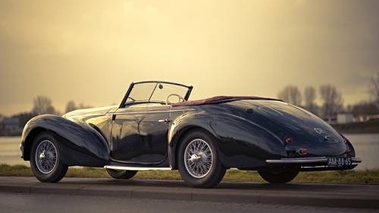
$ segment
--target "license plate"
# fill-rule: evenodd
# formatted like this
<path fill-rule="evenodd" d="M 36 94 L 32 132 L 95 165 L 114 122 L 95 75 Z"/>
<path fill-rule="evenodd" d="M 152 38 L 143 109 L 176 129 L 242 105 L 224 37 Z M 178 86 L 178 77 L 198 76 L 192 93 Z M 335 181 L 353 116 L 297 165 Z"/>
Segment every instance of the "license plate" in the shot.
<path fill-rule="evenodd" d="M 352 165 L 352 161 L 351 158 L 339 157 L 328 157 L 328 166 L 333 167 L 337 167 L 348 166 Z"/>

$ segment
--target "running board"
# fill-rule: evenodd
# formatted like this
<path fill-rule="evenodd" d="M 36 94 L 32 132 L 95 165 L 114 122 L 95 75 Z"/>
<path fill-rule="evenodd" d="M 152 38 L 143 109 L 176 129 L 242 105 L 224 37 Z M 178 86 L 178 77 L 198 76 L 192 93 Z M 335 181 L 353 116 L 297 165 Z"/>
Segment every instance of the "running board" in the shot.
<path fill-rule="evenodd" d="M 137 171 L 141 171 L 156 170 L 172 170 L 172 168 L 168 167 L 137 167 L 121 166 L 108 165 L 103 167 L 106 169 L 121 170 Z"/>

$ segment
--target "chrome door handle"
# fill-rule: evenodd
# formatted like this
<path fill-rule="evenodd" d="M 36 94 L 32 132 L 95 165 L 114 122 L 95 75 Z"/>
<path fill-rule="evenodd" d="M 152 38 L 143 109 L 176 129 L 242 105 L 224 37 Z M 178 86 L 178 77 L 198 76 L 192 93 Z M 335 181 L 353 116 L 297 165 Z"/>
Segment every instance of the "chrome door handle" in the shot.
<path fill-rule="evenodd" d="M 168 123 L 172 121 L 168 119 L 161 119 L 157 121 L 160 123 L 164 123 L 162 122 Z"/>

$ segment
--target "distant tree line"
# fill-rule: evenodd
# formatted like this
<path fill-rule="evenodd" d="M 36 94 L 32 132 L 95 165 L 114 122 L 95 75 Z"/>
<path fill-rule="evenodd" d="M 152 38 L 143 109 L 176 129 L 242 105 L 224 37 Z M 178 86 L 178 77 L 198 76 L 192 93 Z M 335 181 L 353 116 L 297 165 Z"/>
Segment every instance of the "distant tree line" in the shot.
<path fill-rule="evenodd" d="M 379 104 L 379 73 L 375 74 L 371 79 L 371 81 L 369 87 L 369 92 L 370 94 L 373 98 L 376 103 Z"/>
<path fill-rule="evenodd" d="M 55 108 L 52 104 L 52 102 L 50 98 L 43 96 L 37 96 L 33 101 L 33 107 L 31 112 L 34 116 L 44 114 L 55 114 L 60 115 L 61 113 L 55 109 Z M 87 108 L 91 107 L 91 106 L 80 103 L 78 106 L 74 101 L 69 101 L 66 105 L 65 109 L 65 113 L 76 110 L 76 109 Z"/>
<path fill-rule="evenodd" d="M 20 134 L 22 129 L 29 120 L 33 117 L 39 115 L 46 114 L 50 114 L 61 115 L 62 113 L 57 110 L 56 109 L 53 105 L 51 99 L 45 96 L 38 96 L 33 99 L 33 106 L 30 112 L 25 112 L 13 115 L 9 117 L 6 117 L 0 114 L 0 135 L 16 135 Z M 19 126 L 18 124 L 19 129 L 14 131 L 16 132 L 14 133 L 10 133 L 6 131 L 6 127 L 4 125 L 6 119 L 14 119 L 14 118 L 18 120 Z M 66 105 L 65 109 L 65 113 L 78 109 L 83 108 L 87 108 L 91 107 L 91 106 L 80 103 L 78 106 L 74 101 L 69 101 Z"/>
<path fill-rule="evenodd" d="M 328 84 L 322 85 L 318 88 L 318 92 L 321 102 L 320 106 L 316 103 L 317 97 L 317 93 L 315 88 L 311 86 L 306 87 L 302 93 L 297 86 L 289 85 L 279 92 L 278 98 L 282 100 L 295 105 L 300 106 L 317 115 L 323 118 L 328 119 L 336 117 L 337 113 L 346 112 L 352 113 L 355 116 L 363 116 L 363 117 L 371 115 L 379 114 L 379 74 L 372 77 L 369 86 L 369 93 L 372 99 L 368 101 L 362 101 L 356 104 L 345 107 L 344 108 L 342 94 L 337 90 L 335 86 Z"/>
<path fill-rule="evenodd" d="M 278 98 L 289 103 L 299 106 L 303 107 L 311 112 L 321 116 L 330 118 L 334 116 L 341 111 L 343 104 L 341 92 L 340 94 L 335 87 L 331 85 L 324 85 L 320 86 L 319 91 L 320 98 L 323 104 L 319 105 L 316 102 L 317 96 L 315 87 L 310 86 L 305 88 L 302 94 L 298 87 L 293 85 L 288 85 L 278 94 Z"/>

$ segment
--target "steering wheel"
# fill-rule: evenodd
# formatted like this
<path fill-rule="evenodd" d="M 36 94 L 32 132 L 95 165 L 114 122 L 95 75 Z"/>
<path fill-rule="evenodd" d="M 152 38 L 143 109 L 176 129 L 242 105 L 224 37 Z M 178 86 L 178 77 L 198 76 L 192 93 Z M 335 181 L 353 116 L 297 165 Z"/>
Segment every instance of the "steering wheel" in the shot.
<path fill-rule="evenodd" d="M 182 102 L 185 101 L 183 97 L 177 94 L 173 93 L 174 94 L 169 94 L 166 99 L 166 105 L 170 104 L 171 102 L 170 103 L 169 99 L 174 96 L 178 98 L 178 102 Z"/>

